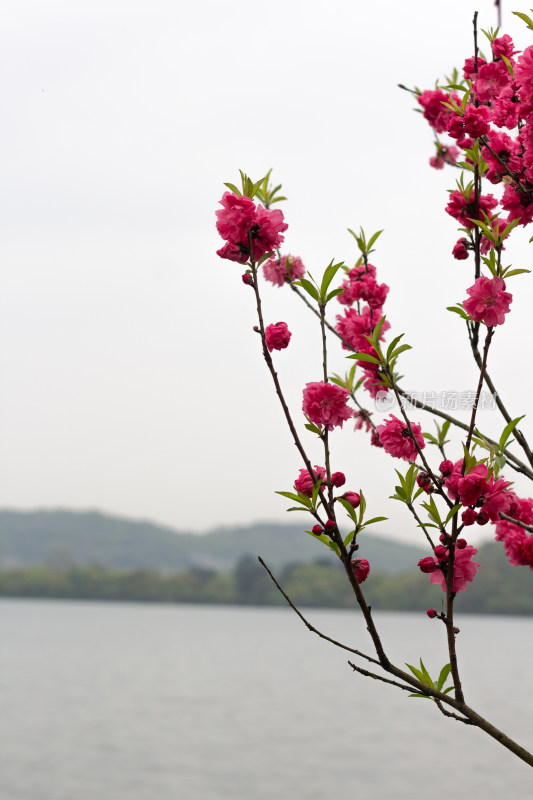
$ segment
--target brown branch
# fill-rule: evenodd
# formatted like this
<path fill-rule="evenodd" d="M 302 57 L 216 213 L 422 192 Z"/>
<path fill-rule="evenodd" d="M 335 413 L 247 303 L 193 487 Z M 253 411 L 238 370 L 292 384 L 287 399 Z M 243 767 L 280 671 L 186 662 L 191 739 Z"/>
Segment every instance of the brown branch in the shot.
<path fill-rule="evenodd" d="M 502 401 L 486 369 L 484 375 L 484 380 L 495 401 L 498 408 L 507 423 L 511 422 L 512 418 Z M 515 428 L 513 434 L 524 452 L 531 466 L 533 466 L 533 454 L 529 446 L 527 441 L 521 432 Z M 477 365 L 481 369 L 482 363 L 482 359 L 477 342 L 477 338 L 473 332 L 469 329 L 469 337 L 473 355 Z M 533 475 L 526 473 L 529 477 L 533 477 Z"/>
<path fill-rule="evenodd" d="M 290 598 L 280 585 L 271 571 L 262 558 L 258 555 L 258 560 L 265 569 L 274 583 L 289 605 L 309 630 L 321 638 L 340 648 L 359 656 L 374 664 L 380 666 L 380 662 L 368 655 L 341 643 L 322 633 L 311 624 L 294 604 Z"/>
<path fill-rule="evenodd" d="M 443 715 L 457 720 L 467 725 L 475 725 L 470 719 L 463 717 L 457 715 L 452 712 L 447 711 L 443 706 L 440 700 L 433 698 L 437 706 Z"/>
<path fill-rule="evenodd" d="M 407 686 L 383 677 L 362 668 L 349 661 L 348 663 L 352 668 L 355 671 L 361 674 L 366 677 L 370 677 L 374 679 L 394 686 L 408 692 L 413 693 L 413 687 Z"/>
<path fill-rule="evenodd" d="M 408 392 L 397 385 L 398 392 L 410 403 L 421 409 L 446 420 L 455 426 L 467 432 L 469 431 L 469 426 L 461 421 L 442 411 L 433 408 L 420 401 Z M 509 466 L 533 480 L 533 472 L 520 460 L 506 449 L 502 451 L 509 463 Z M 482 434 L 485 441 L 499 449 L 499 444 L 494 440 Z"/>
<path fill-rule="evenodd" d="M 500 519 L 508 521 L 520 527 L 529 532 L 533 532 L 533 525 L 529 525 L 522 522 L 502 512 L 499 513 Z"/>

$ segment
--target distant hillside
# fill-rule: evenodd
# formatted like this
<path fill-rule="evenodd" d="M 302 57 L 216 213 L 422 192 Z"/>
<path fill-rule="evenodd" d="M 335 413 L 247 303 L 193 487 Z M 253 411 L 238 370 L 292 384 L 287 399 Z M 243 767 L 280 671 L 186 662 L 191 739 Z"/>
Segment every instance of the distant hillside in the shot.
<path fill-rule="evenodd" d="M 220 571 L 231 570 L 243 556 L 261 554 L 276 570 L 291 563 L 308 561 L 329 556 L 326 548 L 304 532 L 306 527 L 294 524 L 260 523 L 248 526 L 218 528 L 204 535 L 178 531 L 146 521 L 135 521 L 94 511 L 78 512 L 61 510 L 28 512 L 5 510 L 0 512 L 0 569 L 45 564 L 59 566 L 97 564 L 114 570 L 153 569 L 169 573 L 196 567 L 204 567 Z M 417 548 L 366 532 L 361 538 L 360 554 L 369 559 L 377 571 L 395 573 L 410 570 L 425 553 L 423 543 Z"/>

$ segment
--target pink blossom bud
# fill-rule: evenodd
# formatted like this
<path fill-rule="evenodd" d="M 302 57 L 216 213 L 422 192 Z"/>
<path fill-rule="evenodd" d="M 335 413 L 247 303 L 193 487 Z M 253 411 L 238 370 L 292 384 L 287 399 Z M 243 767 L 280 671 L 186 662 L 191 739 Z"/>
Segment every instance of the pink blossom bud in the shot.
<path fill-rule="evenodd" d="M 328 519 L 325 524 L 325 529 L 326 533 L 330 534 L 331 533 L 336 529 L 336 523 L 334 520 Z"/>
<path fill-rule="evenodd" d="M 253 286 L 253 279 L 251 274 L 247 272 L 242 275 L 242 280 L 244 284 L 251 286 Z"/>
<path fill-rule="evenodd" d="M 359 507 L 360 503 L 360 495 L 355 492 L 348 491 L 341 496 L 355 509 Z"/>
<path fill-rule="evenodd" d="M 375 429 L 373 429 L 371 435 L 371 445 L 372 445 L 379 448 L 383 446 L 378 433 Z"/>
<path fill-rule="evenodd" d="M 418 566 L 423 573 L 430 573 L 434 572 L 437 567 L 434 558 L 428 556 L 422 559 L 418 562 Z"/>
<path fill-rule="evenodd" d="M 331 481 L 333 485 L 334 486 L 338 488 L 344 485 L 346 481 L 345 475 L 341 472 L 334 472 L 331 477 Z"/>
<path fill-rule="evenodd" d="M 314 525 L 312 529 L 312 533 L 317 536 L 321 535 L 323 531 L 323 530 L 322 526 L 318 525 Z"/>
<path fill-rule="evenodd" d="M 265 338 L 267 347 L 270 352 L 273 350 L 281 350 L 287 348 L 289 344 L 292 335 L 285 322 L 277 322 L 279 323 L 269 325 L 265 330 Z"/>
<path fill-rule="evenodd" d="M 474 524 L 478 518 L 478 514 L 472 509 L 468 508 L 461 514 L 462 521 L 465 526 L 469 526 Z"/>
<path fill-rule="evenodd" d="M 459 538 L 456 543 L 456 547 L 460 549 L 465 549 L 463 548 L 467 547 L 467 541 L 463 538 Z"/>
<path fill-rule="evenodd" d="M 421 472 L 417 476 L 417 483 L 420 488 L 426 489 L 431 483 L 431 478 L 427 473 Z"/>
<path fill-rule="evenodd" d="M 437 611 L 434 609 L 428 609 L 426 613 L 427 613 L 427 616 L 431 619 L 436 617 L 437 615 Z"/>
<path fill-rule="evenodd" d="M 351 561 L 351 564 L 357 583 L 360 584 L 366 580 L 370 571 L 370 566 L 368 560 L 360 558 L 356 558 Z"/>
<path fill-rule="evenodd" d="M 447 545 L 449 541 L 449 537 L 450 538 L 446 532 L 440 534 L 439 539 L 442 545 Z"/>
<path fill-rule="evenodd" d="M 477 520 L 477 524 L 482 526 L 488 523 L 489 519 L 489 518 L 482 513 L 481 511 L 478 515 Z"/>
<path fill-rule="evenodd" d="M 441 473 L 444 477 L 448 477 L 452 474 L 454 465 L 450 460 L 446 460 L 441 463 L 439 469 Z"/>
<path fill-rule="evenodd" d="M 453 248 L 452 253 L 453 257 L 457 260 L 463 260 L 467 259 L 469 255 L 467 247 L 469 241 L 464 238 L 458 240 Z"/>
<path fill-rule="evenodd" d="M 439 561 L 442 561 L 447 560 L 448 556 L 448 552 L 447 552 L 446 548 L 441 545 L 438 545 L 435 549 L 434 551 L 435 555 Z"/>

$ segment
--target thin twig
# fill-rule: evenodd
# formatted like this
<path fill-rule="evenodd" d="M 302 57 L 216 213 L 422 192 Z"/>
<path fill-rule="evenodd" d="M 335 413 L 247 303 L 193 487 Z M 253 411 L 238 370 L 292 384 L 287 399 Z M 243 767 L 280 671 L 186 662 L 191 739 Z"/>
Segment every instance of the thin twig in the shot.
<path fill-rule="evenodd" d="M 467 725 L 475 725 L 471 720 L 464 717 L 461 717 L 453 713 L 446 710 L 443 706 L 440 700 L 433 698 L 435 703 L 443 715 L 457 720 Z"/>
<path fill-rule="evenodd" d="M 380 666 L 380 662 L 368 655 L 341 643 L 322 633 L 311 624 L 294 604 L 288 595 L 280 585 L 271 571 L 262 558 L 258 555 L 258 560 L 265 569 L 274 583 L 289 605 L 310 631 L 314 633 L 321 638 L 340 648 L 359 656 L 370 662 Z"/>
<path fill-rule="evenodd" d="M 413 687 L 407 686 L 383 677 L 362 668 L 349 661 L 347 662 L 352 668 L 355 671 L 361 674 L 366 677 L 369 677 L 394 686 L 410 693 L 414 692 L 413 691 Z"/>
<path fill-rule="evenodd" d="M 500 519 L 508 521 L 520 527 L 529 532 L 533 532 L 533 525 L 529 525 L 522 522 L 502 512 L 499 513 Z"/>

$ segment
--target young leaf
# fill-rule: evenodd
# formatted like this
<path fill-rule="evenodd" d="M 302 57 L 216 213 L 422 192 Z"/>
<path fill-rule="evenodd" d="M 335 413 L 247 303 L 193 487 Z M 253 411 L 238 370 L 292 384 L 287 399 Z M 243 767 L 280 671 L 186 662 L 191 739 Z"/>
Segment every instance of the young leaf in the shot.
<path fill-rule="evenodd" d="M 439 675 L 436 688 L 439 692 L 444 685 L 451 670 L 451 666 L 448 662 L 442 669 Z"/>
<path fill-rule="evenodd" d="M 503 451 L 508 440 L 512 432 L 517 425 L 525 416 L 524 414 L 508 423 L 504 429 L 500 438 L 499 443 L 499 447 L 500 451 Z"/>
<path fill-rule="evenodd" d="M 308 279 L 302 278 L 299 280 L 293 283 L 302 287 L 312 298 L 318 302 L 319 296 L 318 291 L 312 283 Z"/>
<path fill-rule="evenodd" d="M 338 497 L 337 500 L 345 509 L 356 526 L 358 525 L 358 519 L 354 508 L 348 501 L 341 497 Z"/>
<path fill-rule="evenodd" d="M 233 184 L 225 181 L 224 185 L 228 187 L 234 194 L 240 197 L 241 196 L 241 191 Z"/>

